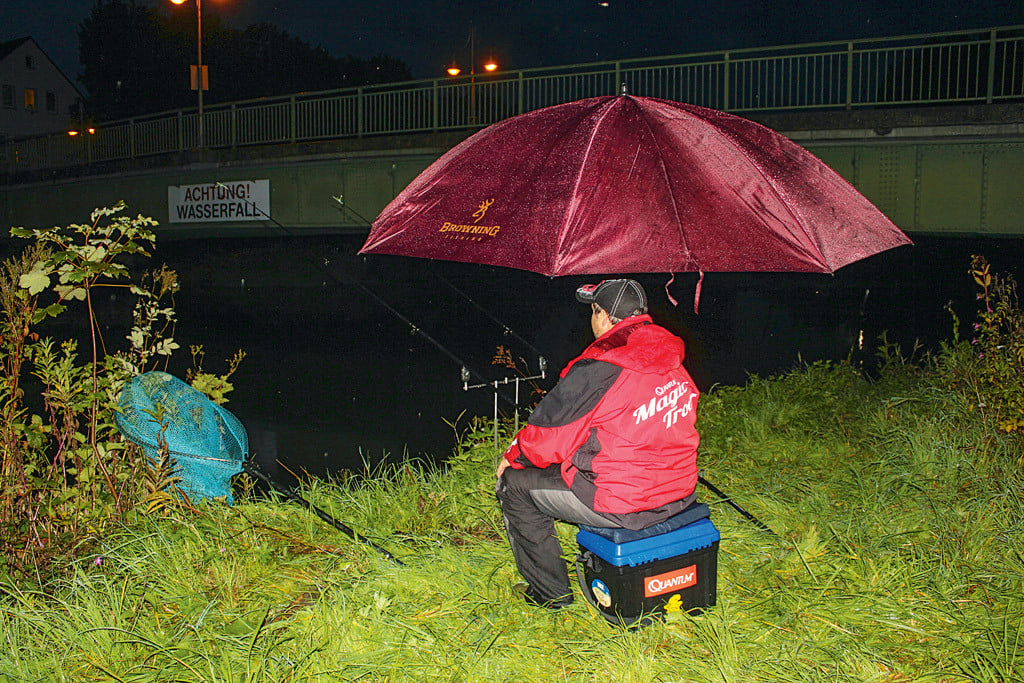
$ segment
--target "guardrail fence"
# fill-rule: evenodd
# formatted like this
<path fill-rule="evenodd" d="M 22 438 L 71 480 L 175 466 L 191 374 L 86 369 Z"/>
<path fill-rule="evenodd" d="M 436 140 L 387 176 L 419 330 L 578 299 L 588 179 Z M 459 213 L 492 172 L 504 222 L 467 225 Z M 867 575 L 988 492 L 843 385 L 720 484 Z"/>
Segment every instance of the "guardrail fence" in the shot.
<path fill-rule="evenodd" d="M 631 94 L 671 99 L 736 113 L 964 103 L 990 103 L 1024 99 L 1024 25 L 985 30 L 749 49 L 584 64 L 445 79 L 435 79 L 269 98 L 207 106 L 204 113 L 205 146 L 218 148 L 480 127 L 523 112 L 578 99 L 618 93 L 623 83 Z M 6 141 L 0 148 L 0 169 L 8 173 L 59 168 L 182 151 L 198 147 L 198 111 L 186 109 L 96 125 L 95 134 L 58 134 Z"/>

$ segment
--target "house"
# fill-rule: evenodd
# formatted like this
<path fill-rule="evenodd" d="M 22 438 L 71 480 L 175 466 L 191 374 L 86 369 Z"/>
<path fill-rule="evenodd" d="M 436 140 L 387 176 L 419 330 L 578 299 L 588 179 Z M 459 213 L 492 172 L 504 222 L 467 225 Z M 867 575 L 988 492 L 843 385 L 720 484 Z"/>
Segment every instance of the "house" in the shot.
<path fill-rule="evenodd" d="M 77 119 L 72 113 L 82 99 L 80 92 L 31 37 L 23 37 L 0 44 L 0 140 L 66 131 L 75 125 Z"/>

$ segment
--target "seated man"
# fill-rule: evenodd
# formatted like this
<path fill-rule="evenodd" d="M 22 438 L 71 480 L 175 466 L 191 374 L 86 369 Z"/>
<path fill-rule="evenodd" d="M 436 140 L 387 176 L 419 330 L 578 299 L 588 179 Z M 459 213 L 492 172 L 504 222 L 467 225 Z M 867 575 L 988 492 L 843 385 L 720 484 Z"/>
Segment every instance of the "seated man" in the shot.
<path fill-rule="evenodd" d="M 575 298 L 592 306 L 591 326 L 596 340 L 565 368 L 557 385 L 545 396 L 511 444 L 497 468 L 497 492 L 516 566 L 526 582 L 524 596 L 533 604 L 558 608 L 573 602 L 568 575 L 554 527 L 554 520 L 597 527 L 645 528 L 677 514 L 694 502 L 698 474 L 696 459 L 699 437 L 695 425 L 698 391 L 683 365 L 684 347 L 682 340 L 651 321 L 643 288 L 635 280 L 617 279 L 579 288 Z"/>

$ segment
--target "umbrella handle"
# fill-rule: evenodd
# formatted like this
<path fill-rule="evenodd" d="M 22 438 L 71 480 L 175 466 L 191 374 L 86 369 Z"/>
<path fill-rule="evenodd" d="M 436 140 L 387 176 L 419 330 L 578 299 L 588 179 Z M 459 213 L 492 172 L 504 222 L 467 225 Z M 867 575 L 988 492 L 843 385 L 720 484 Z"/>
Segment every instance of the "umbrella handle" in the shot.
<path fill-rule="evenodd" d="M 388 551 L 367 538 L 361 536 L 348 526 L 336 519 L 328 513 L 305 499 L 290 487 L 273 480 L 254 462 L 246 460 L 242 465 L 245 472 L 259 479 L 287 498 L 300 503 L 308 509 L 312 511 L 320 518 L 354 539 L 370 546 L 382 554 L 388 559 L 399 565 L 404 565 Z"/>

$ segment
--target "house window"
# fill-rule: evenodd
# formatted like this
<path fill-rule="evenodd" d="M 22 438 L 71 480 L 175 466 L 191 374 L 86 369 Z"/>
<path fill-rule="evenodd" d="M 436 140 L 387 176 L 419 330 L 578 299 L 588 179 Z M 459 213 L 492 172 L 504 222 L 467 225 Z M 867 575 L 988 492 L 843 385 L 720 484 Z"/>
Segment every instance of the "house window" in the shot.
<path fill-rule="evenodd" d="M 25 55 L 25 64 L 26 68 L 31 69 L 33 68 L 33 60 L 32 55 Z"/>
<path fill-rule="evenodd" d="M 46 92 L 46 111 L 49 113 L 56 113 L 57 108 L 56 101 L 56 97 L 55 93 L 51 92 Z"/>
<path fill-rule="evenodd" d="M 14 108 L 14 86 L 6 84 L 2 86 L 2 106 L 10 108 Z"/>
<path fill-rule="evenodd" d="M 29 88 L 24 89 L 24 104 L 25 108 L 31 110 L 35 110 L 36 106 L 35 95 L 35 89 Z"/>

